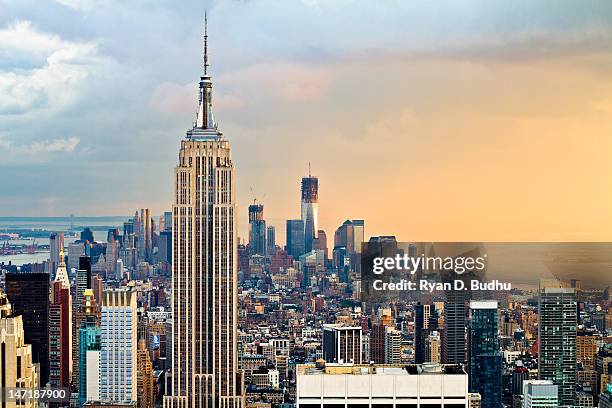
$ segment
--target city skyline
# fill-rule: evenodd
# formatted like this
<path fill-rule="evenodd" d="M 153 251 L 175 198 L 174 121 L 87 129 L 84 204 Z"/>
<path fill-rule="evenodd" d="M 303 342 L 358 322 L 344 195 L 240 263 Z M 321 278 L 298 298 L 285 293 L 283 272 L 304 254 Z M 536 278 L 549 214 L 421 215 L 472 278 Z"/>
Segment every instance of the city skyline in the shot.
<path fill-rule="evenodd" d="M 264 198 L 268 222 L 284 237 L 284 220 L 299 217 L 299 179 L 307 174 L 309 160 L 320 183 L 319 224 L 329 235 L 346 219 L 366 219 L 368 236 L 395 234 L 405 240 L 608 240 L 612 237 L 611 198 L 606 188 L 612 176 L 606 159 L 612 147 L 609 137 L 612 90 L 604 81 L 612 36 L 606 17 L 612 14 L 611 5 L 593 2 L 589 8 L 564 2 L 550 8 L 521 1 L 512 7 L 468 1 L 460 5 L 372 5 L 365 2 L 237 2 L 185 3 L 175 8 L 138 2 L 122 7 L 113 33 L 104 27 L 120 8 L 113 0 L 97 4 L 84 0 L 64 0 L 35 7 L 25 2 L 3 2 L 5 12 L 0 14 L 0 43 L 5 50 L 0 63 L 0 88 L 7 96 L 0 105 L 0 151 L 4 156 L 0 181 L 6 190 L 0 201 L 1 215 L 96 215 L 129 214 L 132 208 L 149 207 L 155 215 L 168 210 L 174 147 L 196 114 L 187 101 L 193 100 L 199 57 L 190 51 L 197 47 L 205 5 L 210 9 L 211 29 L 219 39 L 212 52 L 220 90 L 217 114 L 233 137 L 239 187 L 237 194 L 240 236 L 246 237 L 251 186 Z M 350 13 L 341 31 L 333 23 L 340 13 Z M 69 28 L 60 23 L 66 17 L 75 23 Z M 108 180 L 114 180 L 113 194 L 108 194 Z"/>

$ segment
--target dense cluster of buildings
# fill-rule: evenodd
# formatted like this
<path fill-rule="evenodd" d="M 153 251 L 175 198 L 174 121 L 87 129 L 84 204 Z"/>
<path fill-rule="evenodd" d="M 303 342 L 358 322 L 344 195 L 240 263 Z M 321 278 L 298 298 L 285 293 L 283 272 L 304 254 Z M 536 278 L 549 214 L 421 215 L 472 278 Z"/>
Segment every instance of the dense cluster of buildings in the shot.
<path fill-rule="evenodd" d="M 70 242 L 61 231 L 50 235 L 50 260 L 43 265 L 2 265 L 3 291 L 0 295 L 0 377 L 3 387 L 70 389 L 70 398 L 49 403 L 54 406 L 87 407 L 258 407 L 487 407 L 612 407 L 612 311 L 609 288 L 583 290 L 578 282 L 541 282 L 539 289 L 481 293 L 479 300 L 464 292 L 432 292 L 418 299 L 377 304 L 360 298 L 362 245 L 366 242 L 364 220 L 345 220 L 328 239 L 318 223 L 319 179 L 310 173 L 301 179 L 301 217 L 287 220 L 285 246 L 276 241 L 276 227 L 266 223 L 262 202 L 248 206 L 249 240 L 240 243 L 237 231 L 236 178 L 230 143 L 219 129 L 212 112 L 212 84 L 205 50 L 196 121 L 181 142 L 173 179 L 175 186 L 172 210 L 155 217 L 148 208 L 139 210 L 122 227 L 108 230 L 105 239 L 96 240 L 90 227 Z M 393 236 L 369 238 L 370 243 L 395 241 Z M 38 400 L 14 402 L 20 406 L 38 406 Z"/>

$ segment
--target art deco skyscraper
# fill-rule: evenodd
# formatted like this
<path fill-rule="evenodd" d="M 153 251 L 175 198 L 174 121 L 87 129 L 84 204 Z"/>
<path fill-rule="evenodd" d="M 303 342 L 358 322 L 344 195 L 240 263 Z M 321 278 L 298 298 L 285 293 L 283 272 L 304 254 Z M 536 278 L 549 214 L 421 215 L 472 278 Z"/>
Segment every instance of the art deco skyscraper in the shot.
<path fill-rule="evenodd" d="M 242 382 L 237 367 L 237 245 L 235 187 L 235 170 L 232 159 L 230 144 L 218 128 L 212 112 L 212 80 L 208 73 L 207 36 L 205 31 L 204 40 L 204 69 L 199 84 L 199 105 L 195 124 L 181 142 L 178 164 L 174 175 L 175 191 L 173 207 L 172 350 L 172 371 L 168 397 L 164 397 L 164 406 L 186 408 L 205 407 L 238 408 L 243 406 Z"/>

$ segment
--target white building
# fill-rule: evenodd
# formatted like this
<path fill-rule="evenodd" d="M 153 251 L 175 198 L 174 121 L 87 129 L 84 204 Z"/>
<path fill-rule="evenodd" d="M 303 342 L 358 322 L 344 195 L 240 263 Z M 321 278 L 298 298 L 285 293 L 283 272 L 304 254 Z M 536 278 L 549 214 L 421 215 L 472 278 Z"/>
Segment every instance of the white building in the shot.
<path fill-rule="evenodd" d="M 523 383 L 523 395 L 524 399 L 523 408 L 535 408 L 558 407 L 558 386 L 554 384 L 549 380 L 525 380 Z"/>
<path fill-rule="evenodd" d="M 100 364 L 100 400 L 106 402 L 129 402 L 137 400 L 137 312 L 136 293 L 128 290 L 104 290 L 101 312 L 101 341 Z"/>
<path fill-rule="evenodd" d="M 460 367 L 435 364 L 411 365 L 374 365 L 330 364 L 322 365 L 306 364 L 297 366 L 297 385 L 296 396 L 297 408 L 309 408 L 329 406 L 348 407 L 374 407 L 383 405 L 388 407 L 417 406 L 433 406 L 450 408 L 465 407 L 467 403 L 468 387 L 468 376 Z"/>

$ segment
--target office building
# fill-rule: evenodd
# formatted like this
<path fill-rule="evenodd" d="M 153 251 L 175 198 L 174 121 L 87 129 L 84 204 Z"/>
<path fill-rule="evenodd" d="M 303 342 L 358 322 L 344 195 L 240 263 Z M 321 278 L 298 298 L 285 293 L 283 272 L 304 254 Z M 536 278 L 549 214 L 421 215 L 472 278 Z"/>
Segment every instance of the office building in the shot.
<path fill-rule="evenodd" d="M 31 345 L 25 342 L 24 329 L 22 316 L 13 314 L 12 307 L 8 300 L 6 295 L 0 291 L 0 331 L 2 334 L 0 337 L 0 376 L 3 388 L 19 388 L 35 390 L 39 387 L 39 381 L 37 369 L 33 362 Z M 38 406 L 38 401 L 31 399 L 26 399 L 21 405 L 14 402 L 3 402 L 1 406 L 9 408 L 19 407 L 24 408 L 34 408 Z"/>
<path fill-rule="evenodd" d="M 267 226 L 266 231 L 266 245 L 267 247 L 266 252 L 267 256 L 271 257 L 275 254 L 276 250 L 275 231 L 275 227 L 273 226 Z"/>
<path fill-rule="evenodd" d="M 389 315 L 382 315 L 380 318 L 376 319 L 372 322 L 372 327 L 370 335 L 370 360 L 377 364 L 385 364 L 385 337 L 386 327 L 394 327 L 394 323 L 392 317 Z"/>
<path fill-rule="evenodd" d="M 425 362 L 434 363 L 440 363 L 441 359 L 441 339 L 438 331 L 433 331 L 426 337 L 425 348 Z"/>
<path fill-rule="evenodd" d="M 465 407 L 467 403 L 467 375 L 460 366 L 445 366 L 437 364 L 409 365 L 381 365 L 329 364 L 298 364 L 296 368 L 297 378 L 296 402 L 298 408 L 331 407 L 409 407 L 442 407 L 451 408 Z"/>
<path fill-rule="evenodd" d="M 539 359 L 539 380 L 551 380 L 558 388 L 559 406 L 566 407 L 573 406 L 575 402 L 576 372 L 576 339 L 577 313 L 576 294 L 573 288 L 541 287 L 539 297 L 538 353 Z"/>
<path fill-rule="evenodd" d="M 68 256 L 67 265 L 67 269 L 72 272 L 78 268 L 79 268 L 79 261 L 80 257 L 85 255 L 85 247 L 83 242 L 76 242 L 69 245 L 67 249 L 67 258 Z"/>
<path fill-rule="evenodd" d="M 172 330 L 172 365 L 168 396 L 164 396 L 164 407 L 210 407 L 238 408 L 244 405 L 243 382 L 237 366 L 237 323 L 238 315 L 237 292 L 237 273 L 236 178 L 230 143 L 218 128 L 212 110 L 212 80 L 208 73 L 207 34 L 204 35 L 204 70 L 199 83 L 199 103 L 197 116 L 193 127 L 182 141 L 174 174 L 173 227 Z"/>
<path fill-rule="evenodd" d="M 325 324 L 323 327 L 323 357 L 327 362 L 334 363 L 339 363 L 343 362 L 361 364 L 363 352 L 362 327 L 347 326 L 340 324 Z"/>
<path fill-rule="evenodd" d="M 304 222 L 301 220 L 286 220 L 286 250 L 288 254 L 292 256 L 296 260 L 300 258 L 298 257 L 305 253 L 304 228 Z"/>
<path fill-rule="evenodd" d="M 88 256 L 81 256 L 79 259 L 78 269 L 76 271 L 76 285 L 74 297 L 72 317 L 73 323 L 73 327 L 77 330 L 81 327 L 81 323 L 85 316 L 82 311 L 84 295 L 86 289 L 91 288 L 92 279 L 91 262 L 91 258 Z M 80 339 L 78 335 L 74 335 L 72 338 L 73 347 L 72 348 L 72 357 L 73 361 L 72 366 L 72 384 L 78 384 L 79 380 L 79 343 Z"/>
<path fill-rule="evenodd" d="M 171 265 L 172 259 L 172 229 L 168 230 L 161 231 L 159 235 L 158 246 L 158 261 L 167 263 Z"/>
<path fill-rule="evenodd" d="M 171 211 L 169 211 L 163 213 L 163 231 L 167 231 L 171 232 L 172 230 L 172 226 L 173 220 Z"/>
<path fill-rule="evenodd" d="M 49 382 L 49 323 L 50 286 L 49 273 L 5 273 L 7 299 L 12 305 L 13 315 L 22 315 L 23 329 L 26 343 L 31 345 L 33 363 L 40 364 L 39 378 L 41 387 Z"/>
<path fill-rule="evenodd" d="M 266 255 L 266 224 L 264 218 L 263 211 L 264 207 L 260 204 L 253 204 L 248 207 L 249 213 L 249 245 L 251 254 Z"/>
<path fill-rule="evenodd" d="M 70 285 L 64 260 L 63 251 L 60 252 L 59 262 L 52 285 L 49 312 L 49 343 L 50 385 L 55 388 L 64 387 L 69 387 L 71 379 L 73 361 L 72 356 L 73 347 L 72 338 L 73 334 L 72 329 L 72 299 L 70 291 Z"/>
<path fill-rule="evenodd" d="M 137 381 L 138 403 L 138 408 L 153 408 L 155 403 L 154 384 L 153 370 L 151 360 L 149 355 L 149 351 L 146 346 L 146 341 L 142 339 L 138 341 L 137 360 Z"/>
<path fill-rule="evenodd" d="M 83 229 L 83 230 L 80 234 L 80 240 L 85 243 L 87 244 L 91 244 L 95 242 L 94 236 L 92 230 L 88 227 L 87 227 Z"/>
<path fill-rule="evenodd" d="M 499 347 L 499 322 L 497 301 L 470 301 L 469 349 L 469 392 L 480 393 L 483 408 L 502 408 L 502 403 L 502 358 Z"/>
<path fill-rule="evenodd" d="M 466 292 L 451 290 L 445 292 L 446 296 L 446 300 L 444 307 L 445 324 L 442 341 L 442 361 L 447 364 L 464 364 L 466 361 L 466 337 L 465 333 L 466 327 Z"/>
<path fill-rule="evenodd" d="M 402 359 L 401 352 L 401 345 L 403 336 L 401 332 L 393 327 L 385 327 L 384 348 L 384 358 L 385 364 L 400 364 Z"/>
<path fill-rule="evenodd" d="M 549 380 L 528 380 L 523 382 L 523 408 L 547 408 L 558 407 L 558 386 L 554 384 Z"/>
<path fill-rule="evenodd" d="M 52 232 L 49 239 L 50 243 L 49 247 L 50 251 L 48 269 L 48 271 L 53 277 L 58 267 L 60 262 L 60 256 L 64 257 L 63 256 L 64 248 L 64 232 Z"/>
<path fill-rule="evenodd" d="M 83 320 L 79 329 L 79 344 L 80 344 L 78 361 L 79 367 L 78 396 L 79 406 L 83 406 L 88 401 L 99 401 L 101 397 L 100 393 L 101 383 L 100 358 L 101 360 L 101 331 L 97 317 L 93 314 L 89 314 Z M 89 288 L 85 296 L 93 296 Z"/>
<path fill-rule="evenodd" d="M 313 240 L 313 250 L 319 250 L 323 251 L 323 255 L 326 264 L 329 258 L 327 243 L 327 238 L 326 234 L 324 230 L 318 230 L 317 237 L 317 238 Z"/>
<path fill-rule="evenodd" d="M 103 294 L 103 300 L 101 310 L 101 335 L 100 358 L 100 397 L 102 401 L 119 402 L 123 403 L 137 400 L 137 326 L 136 293 L 129 290 L 106 290 Z"/>

